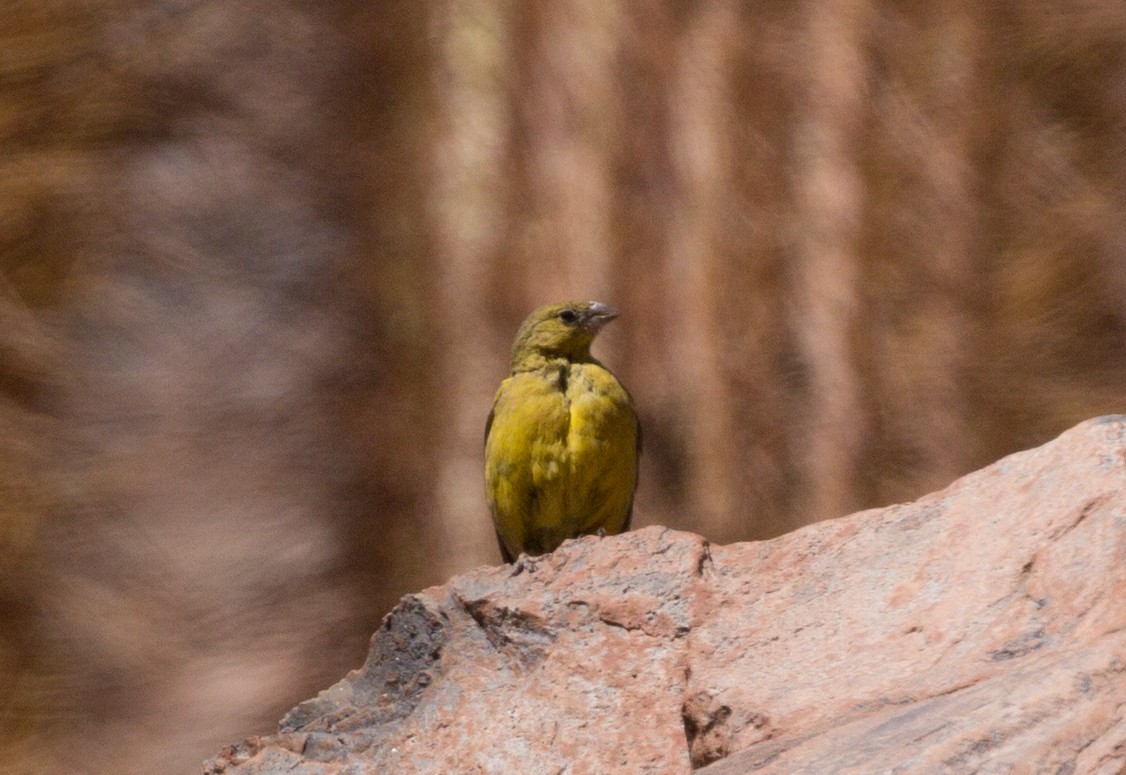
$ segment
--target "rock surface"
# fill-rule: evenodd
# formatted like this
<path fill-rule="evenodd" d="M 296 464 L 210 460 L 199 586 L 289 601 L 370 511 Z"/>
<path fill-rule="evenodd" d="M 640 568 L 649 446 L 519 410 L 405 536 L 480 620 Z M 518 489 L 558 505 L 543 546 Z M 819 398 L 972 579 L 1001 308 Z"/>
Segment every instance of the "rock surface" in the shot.
<path fill-rule="evenodd" d="M 767 542 L 712 546 L 698 536 L 657 528 L 569 542 L 552 555 L 512 567 L 484 568 L 405 599 L 381 624 L 364 667 L 287 714 L 276 736 L 246 740 L 205 764 L 206 773 L 315 775 L 377 773 L 684 773 L 844 773 L 933 772 L 1121 773 L 1126 767 L 1126 417 L 1106 417 L 1084 423 L 1043 447 L 1010 456 L 916 502 L 823 522 Z"/>

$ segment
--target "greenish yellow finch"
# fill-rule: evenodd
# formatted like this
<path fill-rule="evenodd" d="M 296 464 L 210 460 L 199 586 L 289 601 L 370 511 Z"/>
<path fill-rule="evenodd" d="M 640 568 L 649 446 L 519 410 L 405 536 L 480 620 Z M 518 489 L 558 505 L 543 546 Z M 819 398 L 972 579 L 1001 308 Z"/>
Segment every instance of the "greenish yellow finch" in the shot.
<path fill-rule="evenodd" d="M 599 330 L 619 315 L 616 309 L 598 302 L 572 301 L 543 307 L 528 315 L 519 329 L 512 349 L 511 374 L 499 386 L 485 429 L 485 476 L 487 497 L 502 554 L 509 563 L 522 552 L 534 556 L 555 550 L 564 540 L 586 534 L 617 534 L 629 529 L 640 448 L 640 428 L 630 395 L 614 375 L 591 356 L 590 347 Z"/>

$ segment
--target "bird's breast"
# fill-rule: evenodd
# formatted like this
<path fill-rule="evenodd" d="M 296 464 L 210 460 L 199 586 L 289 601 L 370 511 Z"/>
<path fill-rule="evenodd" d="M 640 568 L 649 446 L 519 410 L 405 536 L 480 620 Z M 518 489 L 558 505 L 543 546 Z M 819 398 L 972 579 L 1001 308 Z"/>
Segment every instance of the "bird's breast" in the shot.
<path fill-rule="evenodd" d="M 523 373 L 507 379 L 498 397 L 493 428 L 487 443 L 499 473 L 506 474 L 522 460 L 537 487 L 554 480 L 578 479 L 568 483 L 581 486 L 607 464 L 608 459 L 623 457 L 632 464 L 636 445 L 636 419 L 627 393 L 614 376 L 599 364 L 581 363 L 543 373 Z"/>
<path fill-rule="evenodd" d="M 636 478 L 637 420 L 627 392 L 610 372 L 596 363 L 566 364 L 555 369 L 514 374 L 502 384 L 494 404 L 493 418 L 486 442 L 486 484 L 498 531 L 510 547 L 536 547 L 545 552 L 566 538 L 603 528 L 610 533 L 621 532 L 628 520 Z"/>
<path fill-rule="evenodd" d="M 633 444 L 635 440 L 633 428 L 636 424 L 632 408 L 625 390 L 613 375 L 603 367 L 593 364 L 573 364 L 570 369 L 566 399 L 569 417 L 567 441 L 567 447 L 573 454 L 581 456 L 592 447 L 600 451 L 621 444 Z"/>

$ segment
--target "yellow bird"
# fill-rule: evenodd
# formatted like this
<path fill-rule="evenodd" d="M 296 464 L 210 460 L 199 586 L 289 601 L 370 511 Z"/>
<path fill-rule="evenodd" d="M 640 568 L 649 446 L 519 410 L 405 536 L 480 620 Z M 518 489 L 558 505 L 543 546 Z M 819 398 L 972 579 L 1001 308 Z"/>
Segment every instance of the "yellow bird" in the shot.
<path fill-rule="evenodd" d="M 614 375 L 591 356 L 590 347 L 597 333 L 619 313 L 603 302 L 573 301 L 543 307 L 528 315 L 519 329 L 512 349 L 511 374 L 500 384 L 485 429 L 485 477 L 487 497 L 503 558 L 510 563 L 522 552 L 533 556 L 552 551 L 566 539 L 593 533 L 618 534 L 629 528 L 638 467 L 640 428 L 631 397 Z"/>

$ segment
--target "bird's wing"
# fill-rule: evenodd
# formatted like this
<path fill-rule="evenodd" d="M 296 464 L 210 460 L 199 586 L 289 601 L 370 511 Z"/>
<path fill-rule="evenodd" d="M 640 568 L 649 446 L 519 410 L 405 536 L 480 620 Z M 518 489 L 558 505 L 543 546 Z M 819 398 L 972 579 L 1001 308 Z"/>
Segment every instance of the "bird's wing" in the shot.
<path fill-rule="evenodd" d="M 499 530 L 500 529 L 495 529 L 496 538 L 500 552 L 505 563 L 513 563 L 516 559 L 507 548 Z"/>
<path fill-rule="evenodd" d="M 495 416 L 496 406 L 495 402 L 489 413 L 486 421 L 483 440 L 483 445 L 487 445 L 488 438 L 492 427 Z"/>
<path fill-rule="evenodd" d="M 640 475 L 640 460 L 642 449 L 642 426 L 639 418 L 635 411 L 636 437 L 635 447 L 636 451 L 635 456 L 635 468 L 634 491 L 636 492 L 637 483 Z M 623 529 L 623 532 L 630 530 L 634 503 L 632 495 L 630 501 Z"/>

